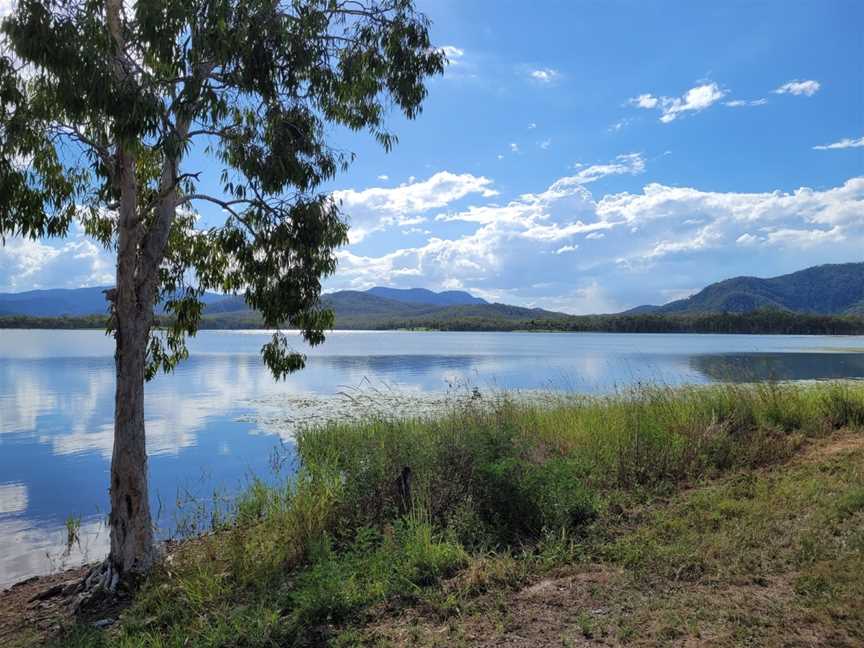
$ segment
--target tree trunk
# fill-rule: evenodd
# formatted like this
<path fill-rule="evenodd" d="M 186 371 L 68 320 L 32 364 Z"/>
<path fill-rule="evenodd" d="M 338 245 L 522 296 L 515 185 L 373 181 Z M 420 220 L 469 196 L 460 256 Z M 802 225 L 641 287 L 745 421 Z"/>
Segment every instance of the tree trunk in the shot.
<path fill-rule="evenodd" d="M 110 494 L 111 501 L 110 526 L 110 547 L 106 575 L 110 590 L 120 580 L 146 573 L 152 565 L 155 557 L 154 536 L 149 504 L 144 415 L 144 389 L 147 346 L 153 314 L 152 298 L 143 299 L 136 280 L 140 273 L 138 267 L 138 252 L 142 231 L 138 208 L 136 161 L 134 153 L 119 145 L 116 155 L 117 185 L 119 193 L 116 288 L 111 295 L 116 347 L 115 354 L 116 376 L 114 442 L 111 467 Z"/>
<path fill-rule="evenodd" d="M 144 416 L 144 383 L 147 337 L 147 318 L 136 317 L 136 313 L 122 313 L 118 307 L 116 336 L 116 378 L 114 443 L 111 467 L 110 566 L 122 580 L 129 575 L 143 574 L 150 568 L 155 557 L 154 535 L 148 496 L 148 479 Z M 123 303 L 118 298 L 118 306 Z"/>
<path fill-rule="evenodd" d="M 110 493 L 110 553 L 101 576 L 103 585 L 113 590 L 118 581 L 146 573 L 153 564 L 156 554 L 149 502 L 147 460 L 144 419 L 144 389 L 147 347 L 153 315 L 153 293 L 162 256 L 150 252 L 150 263 L 141 268 L 141 245 L 144 234 L 143 221 L 139 213 L 136 148 L 126 141 L 123 133 L 117 133 L 112 182 L 119 195 L 116 288 L 108 297 L 111 302 L 116 344 L 116 377 L 114 440 L 111 468 Z M 112 68 L 116 81 L 121 84 L 134 83 L 126 65 L 122 0 L 105 0 L 106 27 L 114 45 Z"/>

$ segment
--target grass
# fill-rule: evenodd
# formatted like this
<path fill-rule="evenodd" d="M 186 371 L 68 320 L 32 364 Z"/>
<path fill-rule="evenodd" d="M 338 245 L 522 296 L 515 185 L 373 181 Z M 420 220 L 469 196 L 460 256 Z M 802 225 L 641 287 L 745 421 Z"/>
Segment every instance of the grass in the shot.
<path fill-rule="evenodd" d="M 80 539 L 81 517 L 73 515 L 68 515 L 65 521 L 66 539 L 65 549 L 67 554 L 70 552 L 75 544 L 80 544 Z"/>
<path fill-rule="evenodd" d="M 764 643 L 789 620 L 804 628 L 833 628 L 835 643 L 864 639 L 864 534 L 864 482 L 861 452 L 810 464 L 796 460 L 802 449 L 835 438 L 839 431 L 864 428 L 864 386 L 841 383 L 796 387 L 779 384 L 672 389 L 646 387 L 609 398 L 553 399 L 542 405 L 521 404 L 502 396 L 461 404 L 441 418 L 421 420 L 370 420 L 309 429 L 297 436 L 298 473 L 279 487 L 254 483 L 213 533 L 186 543 L 152 574 L 119 624 L 106 632 L 77 625 L 57 639 L 65 646 L 260 646 L 434 644 L 442 620 L 452 630 L 442 645 L 470 644 L 474 630 L 506 638 L 521 610 L 533 600 L 522 590 L 539 579 L 565 579 L 579 601 L 572 618 L 548 620 L 545 628 L 563 622 L 558 646 L 593 640 L 661 643 L 684 637 L 714 637 L 719 644 Z M 777 609 L 739 601 L 764 599 L 763 589 L 778 588 Z"/>

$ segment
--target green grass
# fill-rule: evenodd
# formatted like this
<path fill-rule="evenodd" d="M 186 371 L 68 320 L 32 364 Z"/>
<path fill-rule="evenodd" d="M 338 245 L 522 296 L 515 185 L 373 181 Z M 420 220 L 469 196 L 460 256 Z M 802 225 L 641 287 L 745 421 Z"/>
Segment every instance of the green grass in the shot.
<path fill-rule="evenodd" d="M 80 543 L 81 516 L 70 515 L 65 519 L 66 541 L 66 552 L 69 553 L 74 545 Z"/>
<path fill-rule="evenodd" d="M 59 640 L 63 646 L 291 646 L 357 643 L 369 622 L 411 608 L 435 619 L 466 615 L 476 597 L 500 596 L 539 574 L 593 560 L 621 567 L 638 583 L 723 581 L 738 573 L 766 577 L 786 571 L 794 555 L 795 591 L 808 601 L 835 601 L 841 610 L 855 609 L 849 596 L 860 593 L 839 568 L 860 570 L 863 540 L 859 530 L 864 508 L 864 484 L 854 466 L 826 487 L 824 475 L 807 473 L 794 482 L 756 478 L 755 472 L 787 461 L 803 445 L 843 428 L 864 426 L 864 386 L 842 383 L 798 387 L 776 384 L 679 389 L 645 388 L 607 398 L 551 399 L 543 405 L 520 404 L 503 396 L 455 406 L 447 415 L 431 420 L 370 420 L 309 429 L 297 436 L 298 473 L 279 487 L 254 483 L 214 533 L 187 543 L 151 575 L 118 626 L 103 632 L 75 626 Z M 812 517 L 790 534 L 786 512 L 817 501 Z M 603 625 L 582 613 L 573 631 L 585 639 L 602 631 Z M 674 609 L 665 609 L 670 637 L 682 631 Z M 622 619 L 616 636 L 639 636 L 639 632 Z M 625 511 L 653 510 L 635 526 Z M 657 506 L 692 486 L 699 486 L 687 498 Z M 410 490 L 399 478 L 410 467 Z"/>

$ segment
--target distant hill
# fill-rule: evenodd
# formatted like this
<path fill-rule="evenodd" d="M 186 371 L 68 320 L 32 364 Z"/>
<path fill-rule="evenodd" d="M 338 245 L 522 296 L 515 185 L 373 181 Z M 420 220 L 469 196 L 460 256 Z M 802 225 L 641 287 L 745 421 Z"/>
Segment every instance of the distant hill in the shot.
<path fill-rule="evenodd" d="M 339 291 L 322 296 L 322 305 L 333 310 L 337 328 L 358 329 L 385 329 L 418 327 L 425 328 L 444 328 L 458 321 L 472 328 L 485 329 L 492 327 L 518 326 L 527 322 L 549 322 L 568 317 L 566 314 L 502 304 L 491 304 L 481 300 L 473 303 L 446 305 L 400 301 L 379 296 L 369 291 Z M 205 312 L 205 325 L 217 325 L 221 328 L 237 327 L 242 328 L 253 327 L 261 323 L 260 316 L 247 308 L 240 298 L 230 298 L 208 306 Z"/>
<path fill-rule="evenodd" d="M 484 304 L 489 303 L 464 291 L 451 290 L 436 293 L 427 289 L 416 288 L 406 289 L 399 289 L 383 287 L 374 287 L 364 292 L 371 295 L 405 303 L 424 304 L 444 306 Z"/>
<path fill-rule="evenodd" d="M 19 293 L 12 293 L 0 294 L 0 315 L 24 315 L 42 317 L 47 317 L 65 315 L 75 316 L 105 313 L 107 304 L 103 292 L 106 287 L 95 287 L 91 288 L 36 290 Z"/>
<path fill-rule="evenodd" d="M 762 309 L 773 309 L 823 315 L 864 315 L 864 262 L 815 266 L 789 274 L 766 279 L 746 276 L 732 278 L 712 284 L 688 298 L 674 301 L 661 306 L 642 306 L 629 310 L 624 314 L 673 314 L 717 312 L 744 313 Z"/>
<path fill-rule="evenodd" d="M 478 305 L 488 305 L 486 301 L 461 291 L 448 291 L 437 293 L 424 289 L 396 289 L 378 287 L 363 291 L 347 290 L 324 294 L 321 299 L 323 305 L 334 310 L 338 317 L 405 317 L 423 315 L 449 306 Z M 245 311 L 249 311 L 242 296 L 231 296 L 207 305 L 206 314 L 224 314 Z"/>
<path fill-rule="evenodd" d="M 107 307 L 104 292 L 110 287 L 103 286 L 72 289 L 56 289 L 36 290 L 18 293 L 0 293 L 0 315 L 20 315 L 36 317 L 52 317 L 98 315 L 106 313 Z M 214 304 L 226 300 L 226 296 L 214 293 L 205 293 L 202 298 L 208 309 Z M 239 302 L 243 304 L 242 297 Z M 237 310 L 236 306 L 231 310 Z"/>
<path fill-rule="evenodd" d="M 669 323 L 658 323 L 665 316 L 698 316 L 715 313 L 743 314 L 773 310 L 820 316 L 864 316 L 864 262 L 813 267 L 775 278 L 739 277 L 712 284 L 693 296 L 661 306 L 644 305 L 608 318 L 629 317 L 628 323 L 601 324 L 607 328 L 634 326 L 638 328 L 663 329 Z M 587 320 L 545 310 L 490 303 L 462 291 L 435 292 L 423 289 L 397 289 L 377 287 L 366 291 L 340 291 L 323 295 L 322 304 L 335 312 L 335 327 L 358 329 L 427 328 L 469 330 L 558 329 L 565 327 L 581 327 Z M 93 288 L 42 290 L 13 294 L 0 294 L 0 316 L 47 318 L 64 316 L 79 317 L 105 314 L 104 287 Z M 229 296 L 207 293 L 204 326 L 248 328 L 262 325 L 260 315 L 249 310 L 242 296 Z M 602 326 L 595 322 L 588 328 Z M 643 318 L 637 325 L 634 318 Z"/>
<path fill-rule="evenodd" d="M 625 315 L 635 315 L 655 313 L 662 307 L 655 305 L 640 305 L 627 310 L 620 313 L 620 314 Z"/>
<path fill-rule="evenodd" d="M 342 291 L 326 294 L 322 297 L 323 304 L 335 311 L 338 316 L 352 317 L 359 316 L 380 318 L 419 316 L 451 306 L 479 306 L 488 305 L 486 301 L 462 291 L 446 291 L 439 293 L 424 289 L 397 289 L 378 287 L 365 291 Z M 106 313 L 105 286 L 90 288 L 37 290 L 20 293 L 0 293 L 0 315 L 14 315 L 36 317 L 50 317 L 100 315 Z M 245 313 L 250 311 L 242 296 L 229 296 L 206 292 L 203 298 L 206 315 Z"/>

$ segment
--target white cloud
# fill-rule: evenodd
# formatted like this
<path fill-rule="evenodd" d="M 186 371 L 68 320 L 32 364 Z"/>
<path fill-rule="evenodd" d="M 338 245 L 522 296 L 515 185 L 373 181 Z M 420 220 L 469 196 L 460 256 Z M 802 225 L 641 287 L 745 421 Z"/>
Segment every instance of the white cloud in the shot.
<path fill-rule="evenodd" d="M 509 144 L 510 151 L 513 153 L 519 153 L 520 149 L 518 144 L 514 142 Z"/>
<path fill-rule="evenodd" d="M 114 260 L 111 254 L 86 237 L 77 225 L 71 229 L 69 238 L 46 241 L 8 237 L 5 244 L 0 247 L 0 292 L 17 292 L 41 288 L 96 286 L 114 284 Z"/>
<path fill-rule="evenodd" d="M 359 191 L 351 189 L 336 191 L 332 196 L 341 202 L 343 211 L 350 219 L 351 228 L 349 233 L 352 243 L 358 242 L 373 232 L 391 226 L 415 225 L 425 220 L 423 214 L 433 209 L 439 209 L 474 193 L 488 199 L 498 194 L 492 187 L 492 181 L 485 177 L 468 174 L 456 174 L 443 171 L 435 174 L 426 180 L 418 181 L 412 177 L 408 182 L 392 188 L 375 187 Z"/>
<path fill-rule="evenodd" d="M 559 80 L 562 74 L 559 71 L 552 68 L 542 68 L 538 69 L 534 69 L 529 71 L 530 78 L 542 84 L 551 84 Z"/>
<path fill-rule="evenodd" d="M 0 18 L 5 16 L 12 12 L 15 0 L 0 0 Z"/>
<path fill-rule="evenodd" d="M 793 80 L 782 85 L 773 91 L 775 94 L 786 94 L 812 96 L 820 89 L 821 85 L 818 81 L 812 80 L 798 81 L 800 80 Z"/>
<path fill-rule="evenodd" d="M 445 56 L 448 58 L 451 65 L 457 64 L 461 58 L 463 58 L 465 53 L 463 49 L 457 47 L 452 45 L 446 45 L 441 48 L 444 52 Z"/>
<path fill-rule="evenodd" d="M 653 109 L 657 107 L 661 100 L 650 94 L 643 94 L 630 100 L 630 104 L 646 109 Z"/>
<path fill-rule="evenodd" d="M 546 139 L 539 142 L 538 141 L 538 146 L 542 149 L 547 151 L 550 147 L 552 142 L 551 139 Z"/>
<path fill-rule="evenodd" d="M 649 94 L 643 94 L 631 99 L 630 104 L 643 109 L 659 109 L 661 113 L 660 121 L 664 123 L 670 123 L 686 112 L 699 112 L 708 108 L 723 98 L 728 93 L 713 82 L 702 84 L 689 89 L 682 97 L 659 97 Z"/>
<path fill-rule="evenodd" d="M 555 250 L 554 254 L 559 255 L 571 252 L 578 250 L 579 246 L 577 245 L 565 245 Z"/>
<path fill-rule="evenodd" d="M 385 181 L 389 180 L 389 176 L 385 174 L 380 174 L 382 175 L 378 175 L 377 178 L 378 180 Z"/>
<path fill-rule="evenodd" d="M 534 122 L 530 122 L 528 125 L 528 130 L 533 130 L 537 128 L 537 124 Z"/>
<path fill-rule="evenodd" d="M 816 150 L 833 150 L 840 149 L 864 147 L 864 137 L 862 137 L 857 139 L 845 138 L 833 143 L 825 145 L 817 145 L 813 147 Z"/>
<path fill-rule="evenodd" d="M 507 203 L 485 203 L 436 217 L 436 221 L 458 222 L 474 228 L 468 233 L 445 236 L 441 227 L 430 225 L 433 235 L 422 245 L 394 250 L 382 255 L 359 255 L 349 249 L 343 255 L 331 288 L 362 288 L 377 284 L 438 288 L 458 279 L 466 289 L 499 301 L 576 312 L 609 312 L 640 304 L 666 302 L 671 291 L 686 292 L 720 279 L 741 274 L 775 275 L 819 263 L 859 260 L 864 241 L 864 177 L 853 178 L 837 187 L 819 191 L 804 187 L 791 192 L 778 191 L 758 193 L 715 192 L 650 183 L 640 191 L 591 196 L 587 183 L 621 173 L 641 173 L 645 162 L 638 156 L 624 156 L 610 163 L 582 168 L 577 174 L 559 179 L 539 193 L 526 193 Z M 758 266 L 754 264 L 754 247 L 758 248 Z"/>
<path fill-rule="evenodd" d="M 464 81 L 479 79 L 479 72 L 477 63 L 473 60 L 471 56 L 466 56 L 466 51 L 462 48 L 451 44 L 441 47 L 447 59 L 447 63 L 444 75 L 446 79 Z"/>
<path fill-rule="evenodd" d="M 580 170 L 574 177 L 578 184 L 587 184 L 611 175 L 635 175 L 644 172 L 645 168 L 645 159 L 638 153 L 631 153 L 617 156 L 614 162 L 606 164 L 599 164 L 588 166 L 580 165 Z"/>
<path fill-rule="evenodd" d="M 725 102 L 726 107 L 750 107 L 766 105 L 769 102 L 764 98 L 753 100 L 733 100 Z"/>

